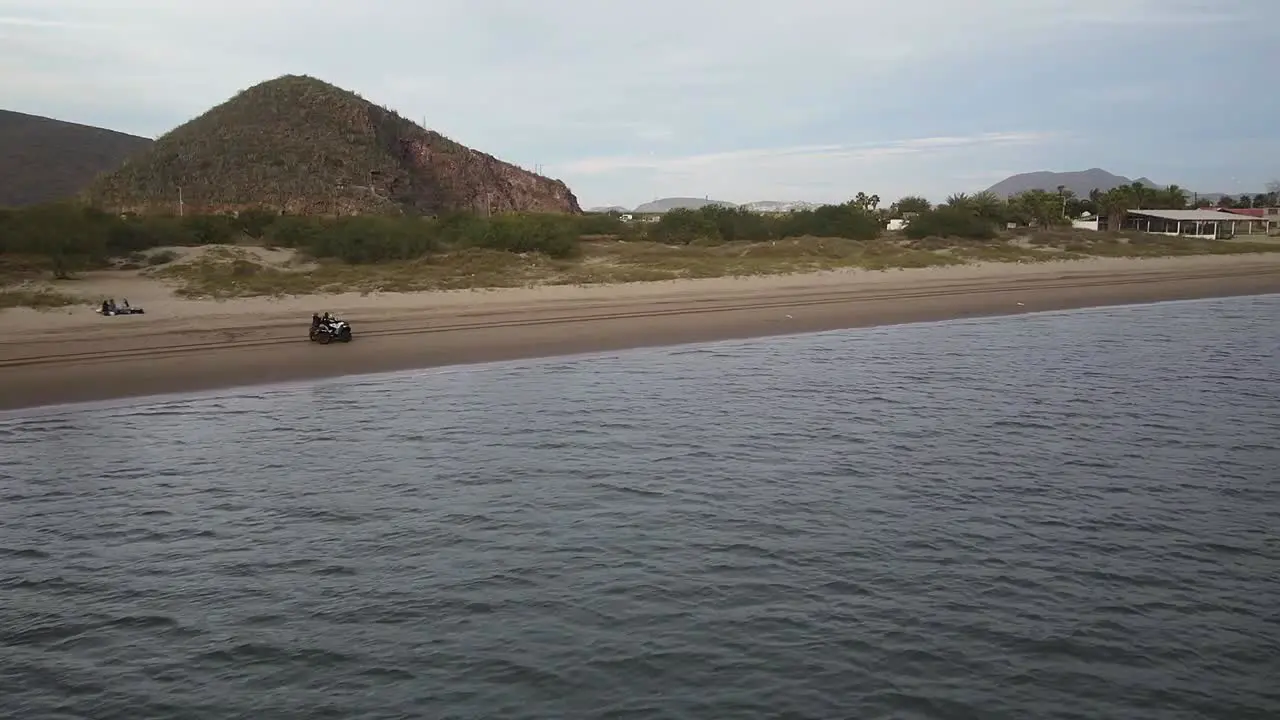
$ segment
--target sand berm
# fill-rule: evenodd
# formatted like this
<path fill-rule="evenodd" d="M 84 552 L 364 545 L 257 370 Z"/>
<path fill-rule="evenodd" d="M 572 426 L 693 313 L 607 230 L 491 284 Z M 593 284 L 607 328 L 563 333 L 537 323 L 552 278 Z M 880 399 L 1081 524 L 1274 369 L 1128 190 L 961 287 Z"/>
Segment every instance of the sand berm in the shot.
<path fill-rule="evenodd" d="M 1147 259 L 1099 259 L 1028 264 L 990 264 L 890 271 L 856 271 L 577 287 L 569 286 L 484 291 L 262 298 L 221 301 L 178 300 L 139 316 L 103 318 L 84 307 L 66 311 L 11 310 L 5 313 L 6 330 L 0 343 L 0 409 L 10 410 L 44 405 L 207 390 L 326 377 L 697 342 L 791 334 L 867 326 L 1134 303 L 1280 292 L 1279 253 Z M 352 322 L 357 338 L 352 344 L 322 346 L 307 341 L 306 329 L 312 311 L 331 310 Z"/>

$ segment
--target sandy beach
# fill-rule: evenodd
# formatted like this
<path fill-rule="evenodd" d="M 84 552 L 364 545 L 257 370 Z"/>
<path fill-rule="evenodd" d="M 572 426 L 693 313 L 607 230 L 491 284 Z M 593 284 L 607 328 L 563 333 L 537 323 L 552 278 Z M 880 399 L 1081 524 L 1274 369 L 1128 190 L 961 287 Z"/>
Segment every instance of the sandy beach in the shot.
<path fill-rule="evenodd" d="M 481 291 L 263 298 L 216 301 L 176 299 L 161 283 L 137 277 L 97 278 L 81 288 L 146 307 L 145 315 L 103 318 L 87 307 L 40 311 L 17 308 L 0 313 L 6 328 L 0 347 L 0 409 L 6 409 L 448 365 L 809 332 L 867 326 L 1158 301 L 1280 292 L 1279 253 L 1148 259 L 1098 259 L 1031 264 L 993 264 L 876 272 L 857 271 L 578 287 L 562 286 Z M 323 346 L 307 341 L 306 330 L 312 312 L 330 311 L 352 322 L 357 337 L 353 343 Z"/>

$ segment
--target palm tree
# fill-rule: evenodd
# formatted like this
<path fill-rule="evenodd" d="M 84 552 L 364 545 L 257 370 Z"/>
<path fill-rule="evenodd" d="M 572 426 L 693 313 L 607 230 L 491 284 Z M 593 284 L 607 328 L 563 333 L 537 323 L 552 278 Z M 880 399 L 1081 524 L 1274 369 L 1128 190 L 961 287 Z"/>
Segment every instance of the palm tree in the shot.
<path fill-rule="evenodd" d="M 1061 204 L 1060 211 L 1063 218 L 1068 217 L 1067 210 L 1068 201 L 1075 197 L 1075 193 L 1064 185 L 1060 185 L 1056 187 Z"/>
<path fill-rule="evenodd" d="M 981 218 L 992 220 L 1004 220 L 1005 202 L 995 193 L 988 191 L 982 191 L 968 198 L 965 205 Z"/>
<path fill-rule="evenodd" d="M 1185 209 L 1187 204 L 1187 192 L 1175 184 L 1168 186 L 1163 193 L 1164 197 L 1161 204 L 1165 205 L 1170 209 Z"/>
<path fill-rule="evenodd" d="M 1135 181 L 1126 186 L 1128 190 L 1128 197 L 1133 203 L 1132 209 L 1143 209 L 1143 203 L 1151 197 L 1151 189 L 1139 182 Z"/>
<path fill-rule="evenodd" d="M 1099 203 L 1099 214 L 1105 213 L 1107 217 L 1107 229 L 1114 231 L 1122 229 L 1128 209 L 1141 209 L 1135 196 L 1134 186 L 1139 184 L 1135 183 L 1134 185 L 1121 186 L 1114 188 L 1101 195 Z"/>

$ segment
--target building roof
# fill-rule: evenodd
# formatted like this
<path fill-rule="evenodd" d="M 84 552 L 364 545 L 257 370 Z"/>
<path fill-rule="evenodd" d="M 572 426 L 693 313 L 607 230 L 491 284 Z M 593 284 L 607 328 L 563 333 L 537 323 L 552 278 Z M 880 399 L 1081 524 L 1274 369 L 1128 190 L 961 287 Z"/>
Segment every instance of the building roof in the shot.
<path fill-rule="evenodd" d="M 1265 208 L 1222 208 L 1221 211 L 1236 214 L 1251 216 L 1261 218 L 1265 216 Z"/>
<path fill-rule="evenodd" d="M 1242 222 L 1247 221 L 1251 218 L 1246 215 L 1241 215 L 1215 210 L 1174 210 L 1170 209 L 1156 210 L 1129 209 L 1125 212 L 1132 215 L 1155 218 L 1173 221 L 1227 221 Z"/>

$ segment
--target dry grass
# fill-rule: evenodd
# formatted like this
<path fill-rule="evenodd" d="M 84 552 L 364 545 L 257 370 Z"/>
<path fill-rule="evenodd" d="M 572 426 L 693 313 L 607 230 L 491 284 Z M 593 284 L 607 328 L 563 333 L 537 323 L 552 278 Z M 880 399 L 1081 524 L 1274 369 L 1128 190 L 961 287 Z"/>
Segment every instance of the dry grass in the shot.
<path fill-rule="evenodd" d="M 45 256 L 12 254 L 0 254 L 0 286 L 31 279 L 50 272 L 52 267 L 50 260 Z"/>
<path fill-rule="evenodd" d="M 407 262 L 372 265 L 350 265 L 335 261 L 275 264 L 263 262 L 246 249 L 225 247 L 207 252 L 197 259 L 154 270 L 149 274 L 177 284 L 176 294 L 183 297 L 224 299 L 236 297 L 301 295 L 344 292 L 400 292 L 495 287 L 513 287 L 531 284 L 556 272 L 558 263 L 539 256 L 524 256 L 505 252 L 473 249 Z"/>
<path fill-rule="evenodd" d="M 413 261 L 373 265 L 351 265 L 332 260 L 312 261 L 285 250 L 240 246 L 161 249 L 128 260 L 129 269 L 173 283 L 177 296 L 222 299 L 251 296 L 278 296 L 346 292 L 399 292 L 550 285 L 586 285 L 696 278 L 788 274 L 847 268 L 878 270 L 954 265 L 981 262 L 1040 262 L 1098 257 L 1144 257 L 1275 252 L 1280 249 L 1275 243 L 1241 241 L 1210 241 L 1136 233 L 1104 233 L 1068 229 L 1014 233 L 992 240 L 962 240 L 934 237 L 910 241 L 894 235 L 868 242 L 831 238 L 806 237 L 766 242 L 678 245 L 611 239 L 584 240 L 581 258 L 558 261 L 537 253 L 525 254 L 479 249 L 458 250 Z M 61 307 L 79 302 L 76 298 L 47 290 L 20 289 L 7 291 L 0 307 Z M 36 258 L 0 258 L 0 273 L 28 274 L 35 269 L 48 272 Z"/>
<path fill-rule="evenodd" d="M 1243 242 L 1228 243 L 1132 233 L 1125 235 L 1069 230 L 1010 236 L 988 241 L 967 241 L 943 238 L 862 241 L 808 237 L 756 243 L 695 244 L 674 246 L 645 241 L 596 240 L 585 243 L 581 258 L 555 261 L 538 254 L 525 255 L 478 249 L 461 250 L 409 262 L 374 265 L 350 265 L 333 261 L 304 263 L 266 260 L 258 250 L 236 247 L 211 248 L 198 258 L 150 271 L 177 284 L 181 296 L 218 298 L 294 295 L 339 292 L 396 292 L 551 285 L 587 285 L 697 278 L 787 274 L 850 268 L 877 270 L 954 265 L 978 262 L 1039 262 L 1097 257 L 1138 257 L 1275 252 L 1275 245 Z"/>
<path fill-rule="evenodd" d="M 1060 247 L 1046 246 L 1037 247 L 1027 242 L 1022 238 L 1000 238 L 989 240 L 958 240 L 953 238 L 929 237 L 924 239 L 903 241 L 905 246 L 923 251 L 943 254 L 954 258 L 962 262 L 999 262 L 1022 263 L 1072 259 L 1079 259 L 1085 255 L 1069 252 Z"/>
<path fill-rule="evenodd" d="M 657 243 L 619 241 L 594 243 L 588 246 L 581 261 L 549 281 L 556 284 L 590 284 L 669 279 L 788 274 L 847 268 L 858 268 L 876 270 L 959 264 L 959 260 L 939 254 L 906 247 L 898 243 L 880 240 L 864 242 L 834 238 L 802 237 L 784 240 L 754 243 L 729 243 L 712 246 L 698 245 L 670 246 Z"/>
<path fill-rule="evenodd" d="M 243 248 L 222 247 L 197 259 L 150 271 L 155 276 L 175 283 L 180 296 L 216 298 L 295 295 L 336 292 L 395 292 L 550 285 L 586 285 L 678 279 L 798 273 L 844 268 L 886 269 L 960 264 L 964 260 L 885 241 L 860 242 L 840 239 L 802 238 L 772 242 L 726 244 L 715 246 L 671 246 L 648 242 L 600 241 L 587 243 L 581 259 L 554 260 L 538 254 L 523 255 L 480 249 L 465 249 L 409 262 L 372 265 L 351 265 L 327 260 L 301 267 L 264 263 Z"/>
<path fill-rule="evenodd" d="M 1099 232 L 1065 229 L 1037 231 L 1025 238 L 1028 244 L 1037 248 L 1056 248 L 1083 256 L 1106 257 L 1156 257 L 1243 254 L 1277 252 L 1277 245 L 1268 242 L 1239 239 L 1231 241 L 1209 240 L 1133 232 Z"/>
<path fill-rule="evenodd" d="M 5 289 L 0 291 L 0 311 L 7 309 L 24 307 L 42 310 L 50 310 L 79 304 L 83 304 L 83 300 L 77 297 L 47 289 Z"/>

